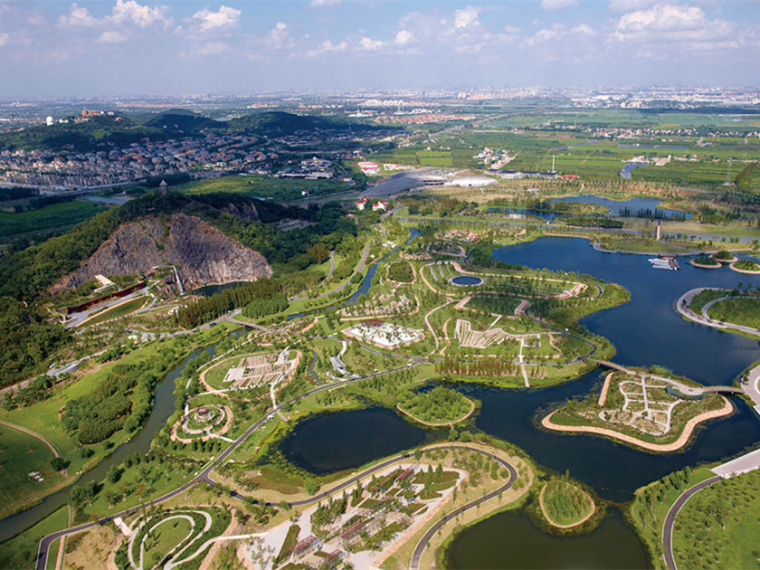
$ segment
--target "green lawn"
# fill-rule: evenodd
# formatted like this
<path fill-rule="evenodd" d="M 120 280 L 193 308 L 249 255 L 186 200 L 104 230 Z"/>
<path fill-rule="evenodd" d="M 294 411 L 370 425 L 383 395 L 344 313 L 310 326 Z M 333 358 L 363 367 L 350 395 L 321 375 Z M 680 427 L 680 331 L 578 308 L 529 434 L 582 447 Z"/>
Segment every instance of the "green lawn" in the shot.
<path fill-rule="evenodd" d="M 91 458 L 83 459 L 75 436 L 71 437 L 65 431 L 60 420 L 60 411 L 68 401 L 82 396 L 90 392 L 103 382 L 117 364 L 113 362 L 104 365 L 97 371 L 86 375 L 74 383 L 56 390 L 52 397 L 27 408 L 23 408 L 10 411 L 0 410 L 0 419 L 29 428 L 43 436 L 59 450 L 65 460 L 70 461 L 68 472 L 72 481 L 76 472 L 92 468 L 109 452 L 104 445 L 89 446 L 95 453 Z M 153 342 L 138 349 L 118 360 L 119 364 L 134 364 L 155 358 L 160 348 L 173 351 L 178 360 L 185 356 L 196 346 L 209 344 L 226 334 L 229 325 L 221 325 L 192 335 L 178 337 L 167 342 Z M 107 440 L 117 447 L 132 436 L 123 430 L 119 430 Z M 35 498 L 40 499 L 49 492 L 41 489 L 33 497 L 28 497 L 27 502 Z"/>
<path fill-rule="evenodd" d="M 760 297 L 755 298 L 745 298 L 727 299 L 716 303 L 708 309 L 708 314 L 712 319 L 756 328 L 760 328 Z"/>
<path fill-rule="evenodd" d="M 323 195 L 352 190 L 356 187 L 345 182 L 336 180 L 324 181 L 270 178 L 266 176 L 240 176 L 236 175 L 191 182 L 176 186 L 175 189 L 192 194 L 202 194 L 216 192 L 222 192 L 241 193 L 263 198 L 271 198 L 275 200 L 288 200 L 301 199 L 301 190 L 307 190 L 313 195 Z"/>
<path fill-rule="evenodd" d="M 18 213 L 0 212 L 0 238 L 7 238 L 28 233 L 32 233 L 61 228 L 70 227 L 90 218 L 96 214 L 109 208 L 86 200 L 56 203 L 37 210 Z"/>
<path fill-rule="evenodd" d="M 760 518 L 760 471 L 754 471 L 731 479 L 720 481 L 696 494 L 686 504 L 676 519 L 674 533 L 674 553 L 679 567 L 696 569 L 727 568 L 757 568 L 760 557 L 760 542 L 758 538 L 758 522 Z"/>
<path fill-rule="evenodd" d="M 148 297 L 144 295 L 135 298 L 129 301 L 112 308 L 107 309 L 97 314 L 82 323 L 84 326 L 88 326 L 123 317 L 141 308 L 146 302 Z"/>
<path fill-rule="evenodd" d="M 669 509 L 684 490 L 714 475 L 711 471 L 703 467 L 693 469 L 689 468 L 669 475 L 662 479 L 637 490 L 635 498 L 629 509 L 630 519 L 640 537 L 647 546 L 656 570 L 665 569 L 662 547 L 662 530 L 665 517 Z"/>
<path fill-rule="evenodd" d="M 51 533 L 62 529 L 68 526 L 68 513 L 66 507 L 62 507 L 32 527 L 6 542 L 0 545 L 0 568 L 12 570 L 21 569 L 27 570 L 34 567 L 39 542 L 41 538 Z M 55 547 L 51 549 L 51 553 L 58 552 Z"/>
<path fill-rule="evenodd" d="M 0 519 L 25 506 L 30 504 L 63 483 L 66 479 L 58 472 L 53 470 L 50 461 L 55 457 L 52 451 L 39 439 L 15 429 L 0 425 Z M 30 472 L 38 472 L 44 481 L 40 482 L 28 476 Z"/>

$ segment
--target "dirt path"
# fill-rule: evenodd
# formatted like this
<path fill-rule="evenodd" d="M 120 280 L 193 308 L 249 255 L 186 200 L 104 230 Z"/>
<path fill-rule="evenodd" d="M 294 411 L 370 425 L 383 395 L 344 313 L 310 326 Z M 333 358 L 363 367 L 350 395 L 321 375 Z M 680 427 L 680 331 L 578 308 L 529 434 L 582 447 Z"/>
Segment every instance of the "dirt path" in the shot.
<path fill-rule="evenodd" d="M 563 525 L 554 522 L 548 514 L 545 507 L 544 500 L 544 496 L 547 485 L 545 484 L 542 488 L 539 494 L 539 504 L 543 515 L 547 522 L 556 528 L 565 529 L 573 528 L 581 525 L 591 518 L 596 511 L 596 505 L 592 498 L 587 493 L 586 495 L 589 499 L 591 501 L 592 507 L 591 511 L 584 517 L 580 520 L 574 523 Z"/>
<path fill-rule="evenodd" d="M 53 444 L 41 435 L 31 430 L 21 426 L 15 424 L 0 420 L 0 424 L 1 424 L 25 433 L 39 440 L 45 444 L 53 453 L 57 457 L 61 457 L 61 455 Z"/>
<path fill-rule="evenodd" d="M 628 435 L 610 429 L 588 426 L 570 426 L 554 423 L 551 419 L 556 410 L 542 420 L 542 426 L 553 431 L 572 433 L 585 433 L 606 436 L 650 451 L 664 453 L 673 452 L 682 448 L 687 444 L 697 425 L 706 421 L 729 415 L 734 411 L 733 403 L 724 398 L 724 406 L 720 409 L 703 413 L 689 420 L 680 436 L 676 441 L 666 444 L 657 444 L 644 441 Z"/>
<path fill-rule="evenodd" d="M 602 407 L 605 405 L 608 392 L 611 381 L 612 375 L 613 377 L 614 372 L 610 372 L 605 378 L 604 384 L 598 401 L 598 406 Z"/>

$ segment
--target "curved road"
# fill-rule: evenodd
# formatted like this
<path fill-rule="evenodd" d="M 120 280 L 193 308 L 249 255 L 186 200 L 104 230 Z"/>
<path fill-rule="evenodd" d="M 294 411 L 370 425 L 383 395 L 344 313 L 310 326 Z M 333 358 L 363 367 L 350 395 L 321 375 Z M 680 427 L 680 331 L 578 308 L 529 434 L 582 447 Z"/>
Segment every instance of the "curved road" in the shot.
<path fill-rule="evenodd" d="M 191 481 L 172 491 L 150 501 L 151 505 L 162 503 L 171 499 L 194 485 L 203 482 L 213 486 L 215 482 L 210 478 L 210 474 L 217 466 L 222 464 L 250 435 L 266 423 L 269 415 L 280 412 L 289 405 L 313 394 L 326 390 L 342 387 L 348 384 L 369 378 L 409 368 L 418 364 L 420 362 L 413 362 L 406 365 L 387 370 L 376 372 L 360 377 L 340 381 L 320 386 L 291 399 L 270 410 L 268 415 L 254 423 L 223 452 L 217 457 L 211 460 Z M 35 568 L 39 570 L 45 570 L 49 550 L 54 541 L 64 536 L 90 529 L 97 525 L 102 525 L 118 517 L 123 517 L 133 514 L 139 510 L 139 505 L 89 523 L 82 524 L 52 533 L 42 538 L 39 545 Z M 292 503 L 296 505 L 300 503 Z"/>
<path fill-rule="evenodd" d="M 673 530 L 676 517 L 678 513 L 681 509 L 691 497 L 703 489 L 721 480 L 720 476 L 715 476 L 693 486 L 682 493 L 667 513 L 664 523 L 662 537 L 665 560 L 668 570 L 678 570 L 675 562 L 672 543 L 673 539 Z"/>
<path fill-rule="evenodd" d="M 433 525 L 421 538 L 415 548 L 410 561 L 410 570 L 419 570 L 420 561 L 426 547 L 435 534 L 449 522 L 454 519 L 460 514 L 478 506 L 478 505 L 495 497 L 504 491 L 512 487 L 517 478 L 517 473 L 514 467 L 504 459 L 493 454 L 477 448 L 472 448 L 465 446 L 450 446 L 453 447 L 464 447 L 468 449 L 479 453 L 494 460 L 509 471 L 509 478 L 503 486 L 480 497 L 462 506 L 447 514 Z"/>

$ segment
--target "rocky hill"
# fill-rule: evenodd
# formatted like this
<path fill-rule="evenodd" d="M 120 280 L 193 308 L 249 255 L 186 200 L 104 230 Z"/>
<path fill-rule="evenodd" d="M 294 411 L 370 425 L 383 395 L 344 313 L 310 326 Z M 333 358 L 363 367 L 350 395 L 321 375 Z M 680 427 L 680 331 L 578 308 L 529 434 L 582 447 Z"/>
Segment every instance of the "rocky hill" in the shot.
<path fill-rule="evenodd" d="M 58 281 L 51 289 L 52 294 L 67 288 L 77 287 L 98 274 L 109 275 L 147 273 L 154 267 L 176 266 L 185 291 L 209 284 L 222 284 L 237 281 L 247 281 L 272 276 L 272 270 L 266 259 L 261 254 L 246 247 L 197 217 L 176 213 L 170 217 L 150 216 L 120 226 L 104 244 L 75 271 Z"/>

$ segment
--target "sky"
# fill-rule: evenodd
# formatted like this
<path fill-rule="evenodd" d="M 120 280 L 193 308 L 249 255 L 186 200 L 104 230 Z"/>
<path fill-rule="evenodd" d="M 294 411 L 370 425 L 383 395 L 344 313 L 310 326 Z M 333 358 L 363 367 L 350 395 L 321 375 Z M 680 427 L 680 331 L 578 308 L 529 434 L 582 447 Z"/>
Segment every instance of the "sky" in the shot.
<path fill-rule="evenodd" d="M 670 85 L 677 86 L 759 86 L 760 82 L 760 0 L 669 2 L 645 0 L 524 0 L 503 2 L 311 0 L 197 2 L 193 0 L 146 2 L 139 0 L 62 1 L 0 0 L 0 100 L 79 96 L 181 95 L 194 93 L 249 94 L 287 91 L 318 92 L 411 88 L 444 89 L 510 88 L 529 86 L 569 87 Z"/>

